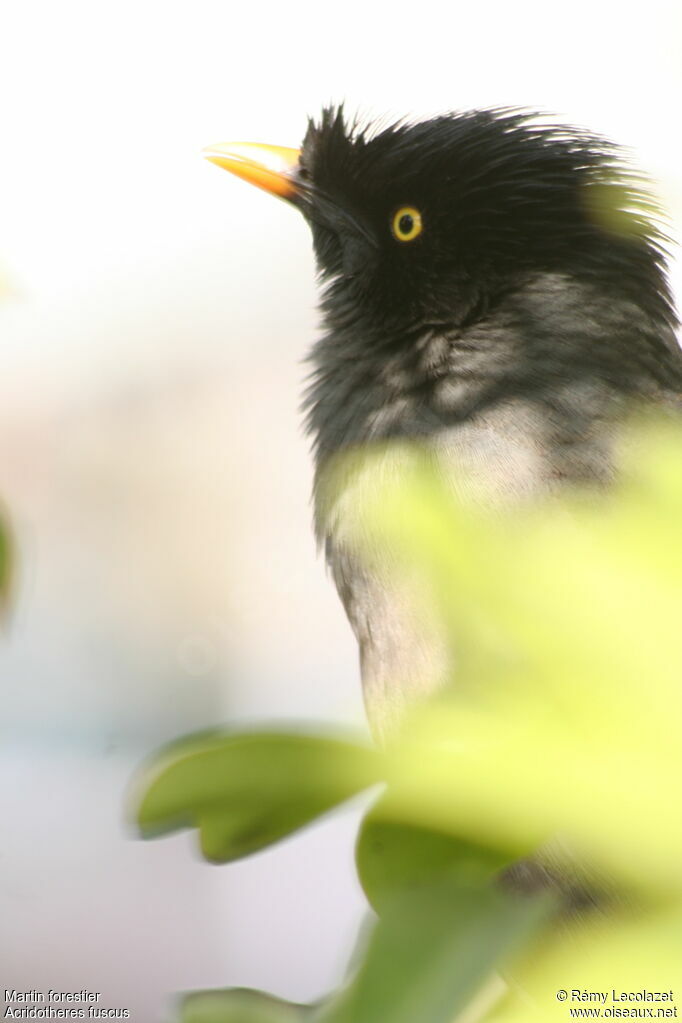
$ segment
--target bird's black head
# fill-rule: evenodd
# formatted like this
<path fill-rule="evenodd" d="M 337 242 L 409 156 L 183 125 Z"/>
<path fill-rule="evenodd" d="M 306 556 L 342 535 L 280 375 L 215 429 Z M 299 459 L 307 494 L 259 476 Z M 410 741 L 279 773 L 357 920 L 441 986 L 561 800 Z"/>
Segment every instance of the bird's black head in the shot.
<path fill-rule="evenodd" d="M 354 320 L 370 328 L 380 326 L 392 331 L 431 322 L 463 323 L 535 273 L 566 273 L 623 289 L 662 316 L 669 307 L 659 238 L 646 213 L 653 208 L 637 177 L 623 165 L 614 146 L 586 132 L 540 123 L 539 116 L 513 110 L 486 110 L 442 116 L 415 124 L 400 123 L 377 130 L 348 123 L 341 108 L 328 108 L 308 129 L 299 158 L 297 203 L 311 225 L 319 271 L 328 284 L 324 308 L 338 322 Z"/>

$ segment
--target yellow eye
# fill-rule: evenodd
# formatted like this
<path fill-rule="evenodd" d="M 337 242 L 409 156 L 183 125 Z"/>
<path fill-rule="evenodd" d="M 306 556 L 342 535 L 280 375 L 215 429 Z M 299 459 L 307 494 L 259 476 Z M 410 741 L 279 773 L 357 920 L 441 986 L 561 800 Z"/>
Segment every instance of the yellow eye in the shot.
<path fill-rule="evenodd" d="M 415 207 L 405 206 L 398 209 L 392 217 L 391 226 L 394 237 L 401 242 L 408 242 L 413 240 L 420 235 L 423 229 L 423 224 L 421 214 Z"/>

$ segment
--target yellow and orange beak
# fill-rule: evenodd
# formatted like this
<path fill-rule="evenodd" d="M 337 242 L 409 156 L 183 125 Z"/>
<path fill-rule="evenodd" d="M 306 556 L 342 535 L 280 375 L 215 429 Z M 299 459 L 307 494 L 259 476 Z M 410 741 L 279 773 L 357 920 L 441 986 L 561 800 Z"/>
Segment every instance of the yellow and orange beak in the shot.
<path fill-rule="evenodd" d="M 299 150 L 290 148 L 247 143 L 223 143 L 207 147 L 203 152 L 206 158 L 212 162 L 262 189 L 289 201 L 296 199 L 300 193 L 297 177 Z"/>

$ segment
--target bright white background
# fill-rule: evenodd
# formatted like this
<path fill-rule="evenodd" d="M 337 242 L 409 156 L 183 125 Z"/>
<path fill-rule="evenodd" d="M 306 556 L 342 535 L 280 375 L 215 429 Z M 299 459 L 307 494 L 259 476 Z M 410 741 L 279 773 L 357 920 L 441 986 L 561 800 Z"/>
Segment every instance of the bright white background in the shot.
<path fill-rule="evenodd" d="M 679 129 L 682 19 L 676 1 L 632 5 L 599 2 L 448 4 L 193 3 L 4 0 L 0 38 L 0 492 L 13 517 L 21 561 L 15 610 L 1 650 L 0 988 L 94 988 L 107 1006 L 127 1006 L 141 1023 L 173 1018 L 168 994 L 197 986 L 254 985 L 300 1000 L 315 997 L 339 979 L 364 905 L 351 872 L 354 813 L 344 815 L 244 864 L 215 869 L 198 861 L 190 835 L 142 845 L 125 824 L 126 786 L 139 760 L 160 742 L 190 729 L 236 720 L 313 719 L 362 724 L 354 644 L 309 533 L 309 463 L 297 413 L 305 353 L 316 331 L 313 267 L 307 230 L 293 211 L 202 161 L 199 150 L 211 141 L 248 140 L 297 145 L 310 115 L 331 99 L 372 114 L 416 115 L 487 104 L 523 104 L 554 112 L 633 146 L 679 225 L 682 208 Z"/>

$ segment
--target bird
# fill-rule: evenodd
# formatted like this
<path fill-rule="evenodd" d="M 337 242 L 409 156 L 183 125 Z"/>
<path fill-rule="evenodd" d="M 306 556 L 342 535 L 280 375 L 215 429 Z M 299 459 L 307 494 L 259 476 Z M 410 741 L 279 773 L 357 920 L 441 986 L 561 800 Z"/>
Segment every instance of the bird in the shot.
<path fill-rule="evenodd" d="M 586 129 L 567 126 L 535 111 L 505 107 L 462 111 L 421 120 L 363 123 L 338 105 L 310 120 L 300 149 L 233 142 L 207 147 L 207 159 L 298 208 L 310 226 L 321 288 L 321 331 L 310 352 L 311 374 L 304 404 L 315 465 L 314 501 L 316 530 L 359 647 L 364 696 L 372 731 L 382 743 L 398 731 L 408 707 L 453 674 L 447 642 L 415 625 L 406 596 L 360 559 L 347 538 L 356 482 L 351 475 L 330 497 L 324 485 L 326 471 L 339 456 L 375 444 L 383 445 L 388 473 L 405 445 L 417 444 L 435 459 L 443 475 L 465 480 L 478 501 L 506 504 L 580 484 L 608 485 L 617 472 L 617 436 L 633 402 L 677 411 L 682 393 L 682 354 L 676 335 L 678 321 L 668 281 L 666 238 L 646 182 L 617 145 Z"/>

